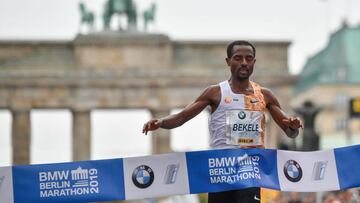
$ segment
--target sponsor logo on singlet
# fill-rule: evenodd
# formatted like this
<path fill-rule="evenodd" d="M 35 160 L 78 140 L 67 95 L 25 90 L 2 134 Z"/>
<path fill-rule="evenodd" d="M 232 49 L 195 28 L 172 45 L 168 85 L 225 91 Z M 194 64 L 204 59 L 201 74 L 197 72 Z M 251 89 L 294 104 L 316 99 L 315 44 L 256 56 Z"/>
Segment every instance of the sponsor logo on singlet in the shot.
<path fill-rule="evenodd" d="M 226 97 L 225 97 L 224 101 L 226 104 L 230 104 L 232 101 L 233 100 L 232 97 L 228 96 Z"/>

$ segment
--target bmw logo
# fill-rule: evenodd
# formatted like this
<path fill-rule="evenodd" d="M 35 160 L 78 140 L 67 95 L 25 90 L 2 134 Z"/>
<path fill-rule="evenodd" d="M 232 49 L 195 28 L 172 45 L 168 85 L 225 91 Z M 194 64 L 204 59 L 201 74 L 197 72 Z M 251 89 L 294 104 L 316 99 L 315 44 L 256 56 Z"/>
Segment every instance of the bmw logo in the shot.
<path fill-rule="evenodd" d="M 132 180 L 136 187 L 143 189 L 148 187 L 153 183 L 154 179 L 154 173 L 152 169 L 148 166 L 144 165 L 141 165 L 134 169 L 134 170 L 132 174 Z"/>
<path fill-rule="evenodd" d="M 246 117 L 246 113 L 244 111 L 240 111 L 238 114 L 239 119 L 244 119 Z"/>
<path fill-rule="evenodd" d="M 289 181 L 294 182 L 299 182 L 302 177 L 302 169 L 298 163 L 296 161 L 292 160 L 288 160 L 285 164 L 283 170 L 286 177 Z"/>

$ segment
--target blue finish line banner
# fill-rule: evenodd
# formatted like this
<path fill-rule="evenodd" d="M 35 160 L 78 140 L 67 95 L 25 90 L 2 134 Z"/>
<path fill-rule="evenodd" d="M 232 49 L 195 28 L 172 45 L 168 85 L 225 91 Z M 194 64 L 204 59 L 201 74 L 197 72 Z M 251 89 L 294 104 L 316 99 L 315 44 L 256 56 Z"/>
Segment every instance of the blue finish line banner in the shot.
<path fill-rule="evenodd" d="M 76 202 L 86 202 L 139 199 L 173 195 L 215 192 L 252 187 L 261 187 L 286 191 L 309 192 L 339 190 L 360 186 L 360 145 L 328 150 L 327 151 L 299 152 L 268 149 L 231 149 L 200 151 L 115 159 L 48 164 L 0 167 L 0 203 L 7 203 Z"/>

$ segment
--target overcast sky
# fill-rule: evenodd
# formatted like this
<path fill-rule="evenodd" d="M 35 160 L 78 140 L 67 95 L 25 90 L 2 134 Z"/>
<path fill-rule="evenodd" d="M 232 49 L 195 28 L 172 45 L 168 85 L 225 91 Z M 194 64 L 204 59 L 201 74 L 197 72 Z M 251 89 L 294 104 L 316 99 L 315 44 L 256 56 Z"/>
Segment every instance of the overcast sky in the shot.
<path fill-rule="evenodd" d="M 340 27 L 345 20 L 351 26 L 360 25 L 360 0 L 224 0 L 220 1 L 204 0 L 135 0 L 140 12 L 149 6 L 151 2 L 157 2 L 156 22 L 149 28 L 153 32 L 167 34 L 171 39 L 178 40 L 188 39 L 193 40 L 227 40 L 242 39 L 251 40 L 292 41 L 289 51 L 289 66 L 292 73 L 299 73 L 307 58 L 322 49 L 326 44 L 330 34 Z M 71 40 L 76 36 L 80 29 L 79 25 L 80 19 L 78 7 L 79 0 L 0 0 L 0 40 L 14 39 L 23 40 L 31 39 L 50 40 L 56 39 Z M 147 111 L 128 112 L 120 111 L 116 112 L 98 111 L 92 113 L 93 135 L 92 158 L 109 158 L 148 153 L 150 149 L 150 142 L 149 137 L 141 136 L 142 123 L 151 117 Z M 32 163 L 37 163 L 69 161 L 71 156 L 71 113 L 67 110 L 61 110 L 56 112 L 32 111 Z M 206 148 L 208 143 L 207 122 L 207 115 L 203 113 L 176 131 L 172 141 L 172 146 L 178 150 L 197 150 Z M 10 164 L 11 141 L 10 136 L 11 116 L 9 112 L 0 110 L 0 166 Z M 85 3 L 89 9 L 95 12 L 97 29 L 102 29 L 101 16 L 104 0 L 86 0 Z M 125 122 L 132 119 L 137 122 Z M 141 19 L 138 27 L 142 27 Z M 135 148 L 140 150 L 131 152 Z M 106 119 L 106 123 L 100 121 Z"/>
<path fill-rule="evenodd" d="M 151 31 L 169 35 L 173 39 L 185 39 L 208 40 L 214 39 L 228 40 L 237 39 L 260 40 L 287 40 L 292 42 L 289 52 L 289 66 L 292 73 L 298 73 L 301 69 L 307 58 L 315 53 L 325 46 L 330 33 L 339 28 L 344 19 L 351 25 L 360 25 L 360 0 L 253 0 L 249 1 L 239 0 L 224 0 L 220 1 L 202 0 L 134 0 L 137 5 L 140 14 L 153 2 L 157 3 L 156 23 L 151 26 Z M 77 0 L 63 0 L 59 1 L 51 0 L 0 0 L 0 39 L 73 39 L 79 31 L 79 24 L 80 18 Z M 87 7 L 95 12 L 97 29 L 101 29 L 102 25 L 101 16 L 105 0 L 84 0 Z M 139 27 L 143 27 L 140 19 Z"/>

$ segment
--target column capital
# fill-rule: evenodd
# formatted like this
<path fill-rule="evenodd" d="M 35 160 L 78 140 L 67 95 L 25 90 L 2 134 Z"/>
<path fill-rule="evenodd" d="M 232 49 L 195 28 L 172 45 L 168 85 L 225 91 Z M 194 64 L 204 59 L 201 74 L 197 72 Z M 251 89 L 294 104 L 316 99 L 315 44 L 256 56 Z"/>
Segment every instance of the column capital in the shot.
<path fill-rule="evenodd" d="M 70 108 L 70 111 L 74 113 L 77 112 L 81 113 L 84 112 L 90 112 L 93 110 L 90 108 Z"/>
<path fill-rule="evenodd" d="M 7 109 L 11 112 L 29 112 L 33 109 L 29 106 L 27 107 L 21 106 L 23 107 L 17 107 L 11 106 L 11 107 Z"/>
<path fill-rule="evenodd" d="M 150 112 L 152 116 L 156 118 L 161 117 L 162 117 L 166 116 L 170 114 L 171 109 L 149 109 Z"/>

